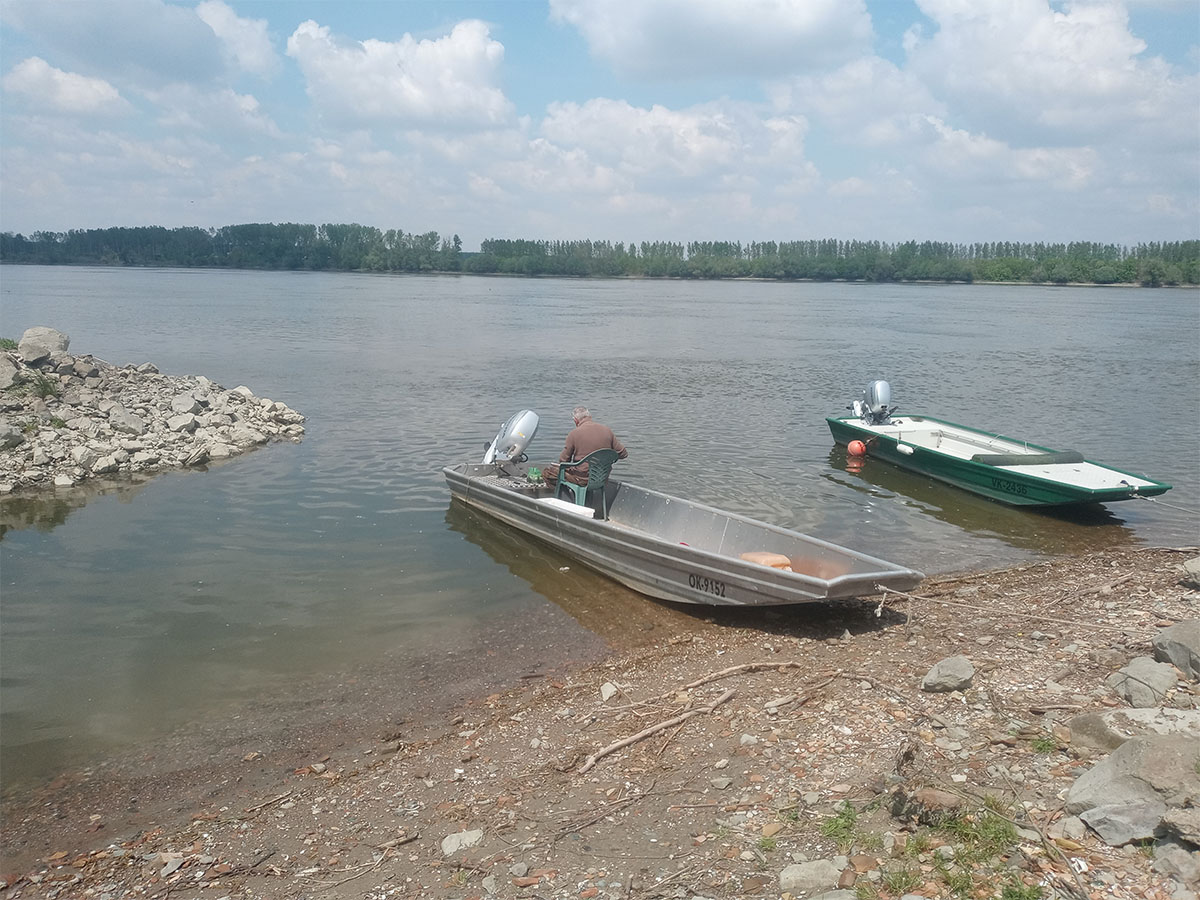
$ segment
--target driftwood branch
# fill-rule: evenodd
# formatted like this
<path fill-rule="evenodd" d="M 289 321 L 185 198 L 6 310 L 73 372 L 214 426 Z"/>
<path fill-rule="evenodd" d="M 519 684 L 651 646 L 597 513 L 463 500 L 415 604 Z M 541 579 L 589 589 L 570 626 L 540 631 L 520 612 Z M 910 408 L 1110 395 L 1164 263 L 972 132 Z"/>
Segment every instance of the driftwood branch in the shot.
<path fill-rule="evenodd" d="M 594 767 L 599 760 L 625 747 L 629 746 L 650 736 L 687 720 L 697 715 L 711 713 L 718 707 L 732 698 L 735 692 L 730 688 L 708 705 L 690 710 L 672 718 L 655 724 L 635 734 L 622 739 L 611 744 L 590 756 L 579 770 L 578 774 L 584 774 Z"/>
<path fill-rule="evenodd" d="M 605 714 L 613 714 L 632 711 L 638 708 L 655 704 L 665 699 L 674 697 L 680 693 L 734 675 L 757 671 L 770 670 L 800 669 L 805 667 L 806 663 L 793 661 L 763 661 L 748 663 L 730 667 L 704 676 L 683 686 L 626 706 L 615 707 L 604 710 Z M 817 677 L 836 677 L 841 670 L 827 670 L 817 674 Z"/>
<path fill-rule="evenodd" d="M 752 662 L 726 668 L 717 672 L 711 673 L 683 686 L 682 690 L 688 690 L 735 674 L 770 669 L 782 670 L 789 668 L 802 668 L 806 663 L 790 661 L 773 661 L 771 662 Z"/>

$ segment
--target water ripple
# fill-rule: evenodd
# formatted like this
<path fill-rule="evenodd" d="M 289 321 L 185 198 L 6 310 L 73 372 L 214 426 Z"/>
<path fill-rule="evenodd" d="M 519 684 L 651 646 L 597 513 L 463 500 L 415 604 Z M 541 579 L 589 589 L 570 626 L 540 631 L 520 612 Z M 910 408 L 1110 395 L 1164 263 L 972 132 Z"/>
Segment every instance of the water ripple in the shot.
<path fill-rule="evenodd" d="M 5 270 L 5 320 L 11 332 L 48 323 L 73 335 L 73 348 L 119 363 L 153 361 L 165 372 L 197 373 L 283 401 L 309 417 L 303 443 L 273 445 L 209 468 L 41 500 L 0 502 L 4 557 L 3 710 L 0 750 L 32 771 L 45 771 L 264 692 L 287 691 L 311 674 L 347 671 L 367 659 L 431 661 L 449 645 L 465 649 L 464 680 L 489 666 L 476 649 L 514 622 L 553 622 L 553 629 L 599 627 L 578 609 L 558 620 L 547 611 L 569 605 L 552 553 L 501 540 L 453 513 L 441 468 L 480 459 L 484 444 L 512 412 L 531 407 L 543 417 L 531 457 L 556 459 L 578 402 L 612 425 L 631 451 L 615 476 L 935 572 L 1139 543 L 1194 544 L 1196 512 L 1129 502 L 1090 518 L 1043 515 L 1000 506 L 870 460 L 860 472 L 849 472 L 825 425 L 871 378 L 886 377 L 903 411 L 923 411 L 1051 445 L 1075 447 L 1091 457 L 1172 481 L 1183 508 L 1200 492 L 1195 422 L 1176 407 L 1200 382 L 1200 348 L 1177 337 L 1200 332 L 1195 292 L 1024 288 L 613 282 L 19 267 Z M 614 590 L 606 580 L 579 574 L 570 589 L 595 597 Z M 981 307 L 993 313 L 992 328 L 978 328 Z"/>

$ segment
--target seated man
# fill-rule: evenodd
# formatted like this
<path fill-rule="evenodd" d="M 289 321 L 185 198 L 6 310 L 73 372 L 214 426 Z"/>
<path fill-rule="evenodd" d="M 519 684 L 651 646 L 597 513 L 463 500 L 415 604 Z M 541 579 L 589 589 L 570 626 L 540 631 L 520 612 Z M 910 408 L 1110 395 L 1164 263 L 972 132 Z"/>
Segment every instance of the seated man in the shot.
<path fill-rule="evenodd" d="M 567 436 L 564 448 L 558 461 L 580 460 L 596 450 L 607 448 L 615 450 L 622 459 L 627 458 L 629 452 L 616 437 L 612 429 L 593 420 L 587 407 L 579 406 L 572 411 L 575 427 Z M 588 465 L 568 468 L 564 477 L 575 484 L 586 485 L 588 478 Z M 559 465 L 551 464 L 544 467 L 543 476 L 546 483 L 552 485 L 556 483 L 558 477 Z"/>

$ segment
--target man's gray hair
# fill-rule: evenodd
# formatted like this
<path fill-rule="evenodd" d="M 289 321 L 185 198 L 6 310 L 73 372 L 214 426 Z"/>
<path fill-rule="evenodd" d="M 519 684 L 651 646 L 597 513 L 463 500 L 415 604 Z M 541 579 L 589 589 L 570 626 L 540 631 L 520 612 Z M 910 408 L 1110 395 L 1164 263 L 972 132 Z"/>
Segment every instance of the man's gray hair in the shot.
<path fill-rule="evenodd" d="M 588 408 L 583 406 L 576 406 L 573 411 L 573 419 L 577 421 L 586 417 L 590 417 L 590 413 Z"/>

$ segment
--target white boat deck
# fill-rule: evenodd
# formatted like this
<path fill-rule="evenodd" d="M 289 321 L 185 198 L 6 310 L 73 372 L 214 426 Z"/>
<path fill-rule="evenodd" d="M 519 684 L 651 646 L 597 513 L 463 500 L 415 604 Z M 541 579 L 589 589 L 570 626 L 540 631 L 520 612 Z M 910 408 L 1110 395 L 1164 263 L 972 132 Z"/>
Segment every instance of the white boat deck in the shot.
<path fill-rule="evenodd" d="M 958 459 L 969 460 L 978 454 L 1002 454 L 1044 456 L 1044 451 L 1021 442 L 954 428 L 945 423 L 900 417 L 884 425 L 860 425 L 878 433 L 893 437 L 903 444 L 929 449 Z M 1011 465 L 996 464 L 994 468 L 1019 470 L 1023 474 L 1036 476 L 1087 489 L 1096 490 L 1128 486 L 1147 487 L 1155 483 L 1091 462 L 1052 462 L 1018 463 Z"/>

